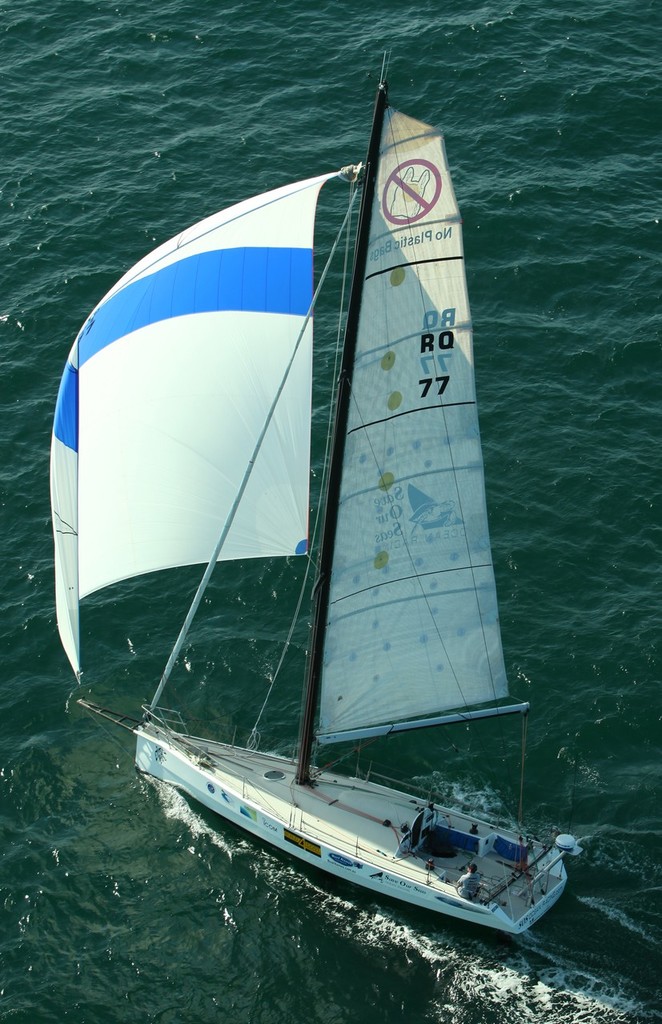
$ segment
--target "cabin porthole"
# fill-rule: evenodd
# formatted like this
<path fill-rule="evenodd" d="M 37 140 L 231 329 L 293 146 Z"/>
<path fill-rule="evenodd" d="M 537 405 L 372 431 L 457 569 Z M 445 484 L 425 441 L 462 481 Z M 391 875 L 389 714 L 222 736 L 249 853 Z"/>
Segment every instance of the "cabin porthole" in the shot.
<path fill-rule="evenodd" d="M 285 778 L 285 773 L 279 770 L 269 770 L 264 774 L 264 778 L 268 780 L 273 781 L 281 780 Z"/>

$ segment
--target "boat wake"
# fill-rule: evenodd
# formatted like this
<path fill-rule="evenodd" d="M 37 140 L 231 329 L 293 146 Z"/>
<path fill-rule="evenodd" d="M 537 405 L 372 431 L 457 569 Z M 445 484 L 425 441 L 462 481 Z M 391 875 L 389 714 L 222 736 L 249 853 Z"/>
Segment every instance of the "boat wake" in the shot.
<path fill-rule="evenodd" d="M 143 776 L 143 782 L 151 786 L 156 792 L 163 811 L 166 818 L 178 821 L 188 829 L 193 840 L 207 839 L 216 847 L 231 861 L 234 853 L 233 846 L 226 842 L 221 834 L 209 825 L 200 814 L 194 811 L 181 792 L 171 785 L 163 782 L 151 776 Z M 189 845 L 189 851 L 195 854 L 195 848 Z"/>
<path fill-rule="evenodd" d="M 264 887 L 281 898 L 295 894 L 302 913 L 314 912 L 326 921 L 325 933 L 370 954 L 371 962 L 377 952 L 395 965 L 405 960 L 408 968 L 426 970 L 432 973 L 435 992 L 440 992 L 426 1008 L 426 1019 L 441 1022 L 453 1018 L 460 1020 L 468 1003 L 478 1010 L 480 1019 L 500 1021 L 505 998 L 517 1021 L 553 1024 L 622 1024 L 626 1022 L 662 1021 L 662 1014 L 645 1007 L 625 991 L 606 984 L 603 976 L 592 970 L 583 969 L 551 950 L 531 931 L 511 946 L 500 946 L 472 937 L 469 951 L 466 940 L 437 927 L 433 933 L 427 935 L 395 913 L 391 915 L 346 898 L 342 893 L 329 891 L 329 880 L 319 886 L 315 877 L 263 850 L 259 860 Z M 178 790 L 147 775 L 143 781 L 153 787 L 166 817 L 179 822 L 188 834 L 184 839 L 192 855 L 198 854 L 200 842 L 208 841 L 230 860 L 245 844 L 240 833 L 227 842 L 188 802 Z M 588 898 L 582 902 L 605 913 L 624 927 L 643 935 L 623 913 Z M 246 841 L 245 845 L 255 863 L 255 849 Z"/>
<path fill-rule="evenodd" d="M 466 944 L 453 937 L 446 940 L 438 936 L 427 936 L 402 923 L 395 923 L 392 917 L 364 912 L 347 919 L 347 931 L 360 936 L 360 941 L 382 951 L 389 946 L 415 964 L 416 957 L 426 962 L 435 975 L 436 986 L 443 990 L 443 996 L 436 1001 L 428 1019 L 443 1022 L 453 1019 L 461 1020 L 468 1004 L 473 1006 L 476 1019 L 502 1021 L 503 1005 L 509 1006 L 509 1018 L 524 1022 L 544 1022 L 548 1024 L 612 1024 L 662 1020 L 662 1015 L 645 1007 L 626 992 L 606 986 L 604 976 L 580 969 L 536 943 L 531 950 L 516 947 L 495 951 L 494 946 L 478 940 L 472 940 L 469 956 Z M 330 915 L 337 921 L 338 913 Z"/>
<path fill-rule="evenodd" d="M 596 897 L 579 897 L 579 902 L 602 914 L 606 915 L 611 921 L 635 934 L 659 950 L 662 945 L 662 938 L 656 934 L 652 934 L 650 928 L 643 928 L 632 919 L 628 914 L 604 900 Z"/>

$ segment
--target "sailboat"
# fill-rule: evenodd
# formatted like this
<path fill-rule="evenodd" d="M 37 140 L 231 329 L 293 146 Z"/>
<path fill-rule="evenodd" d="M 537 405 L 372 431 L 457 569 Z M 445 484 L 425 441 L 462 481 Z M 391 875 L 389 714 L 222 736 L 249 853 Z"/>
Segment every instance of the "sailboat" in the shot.
<path fill-rule="evenodd" d="M 504 705 L 507 688 L 487 519 L 460 215 L 439 131 L 390 107 L 386 81 L 378 86 L 366 164 L 296 182 L 241 202 L 190 227 L 140 261 L 101 300 L 78 333 L 61 380 L 54 421 L 51 460 L 57 619 L 64 650 L 80 679 L 79 601 L 103 587 L 162 569 L 206 563 L 204 575 L 152 701 L 136 719 L 81 700 L 82 704 L 135 732 L 137 770 L 175 786 L 223 818 L 295 858 L 382 896 L 512 935 L 525 931 L 557 901 L 566 884 L 565 856 L 581 852 L 574 836 L 551 832 L 547 842 L 437 802 L 411 784 L 395 789 L 388 780 L 316 766 L 325 744 L 360 746 L 402 731 L 445 728 L 494 716 L 527 715 L 528 703 Z M 338 177 L 355 181 L 360 208 L 324 500 L 324 524 L 317 554 L 306 681 L 296 757 L 194 736 L 160 700 L 210 578 L 220 560 L 308 556 L 314 224 L 320 188 Z"/>

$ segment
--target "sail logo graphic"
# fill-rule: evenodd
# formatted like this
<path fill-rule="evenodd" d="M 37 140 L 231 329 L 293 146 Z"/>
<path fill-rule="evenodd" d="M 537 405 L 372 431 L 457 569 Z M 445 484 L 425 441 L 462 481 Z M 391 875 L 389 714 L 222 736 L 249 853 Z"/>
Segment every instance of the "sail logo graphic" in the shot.
<path fill-rule="evenodd" d="M 409 521 L 414 524 L 414 529 L 419 526 L 424 530 L 463 524 L 463 519 L 455 512 L 455 502 L 451 500 L 439 502 L 410 483 L 408 490 L 408 498 L 412 513 Z"/>
<path fill-rule="evenodd" d="M 390 174 L 382 193 L 382 212 L 387 221 L 396 226 L 411 225 L 430 214 L 441 194 L 442 182 L 440 173 L 434 164 L 424 159 L 412 159 L 399 164 Z"/>

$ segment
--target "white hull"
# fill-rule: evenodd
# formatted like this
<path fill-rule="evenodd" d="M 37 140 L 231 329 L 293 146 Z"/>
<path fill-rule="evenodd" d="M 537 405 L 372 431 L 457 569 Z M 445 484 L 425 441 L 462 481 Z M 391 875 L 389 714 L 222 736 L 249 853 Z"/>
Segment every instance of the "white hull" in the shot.
<path fill-rule="evenodd" d="M 512 934 L 524 932 L 556 902 L 565 887 L 566 875 L 560 852 L 537 845 L 529 852 L 529 869 L 523 872 L 503 857 L 503 846 L 517 841 L 517 835 L 457 812 L 435 806 L 435 810 L 456 841 L 454 856 L 430 857 L 428 852 L 411 853 L 407 848 L 407 829 L 426 805 L 419 799 L 371 782 L 323 771 L 312 787 L 295 784 L 295 764 L 289 759 L 171 733 L 152 723 L 137 727 L 136 765 L 140 771 L 177 786 L 216 813 L 250 833 L 309 864 L 375 892 L 436 912 Z M 460 897 L 454 884 L 470 860 L 476 862 L 482 877 L 481 891 L 475 901 Z"/>

